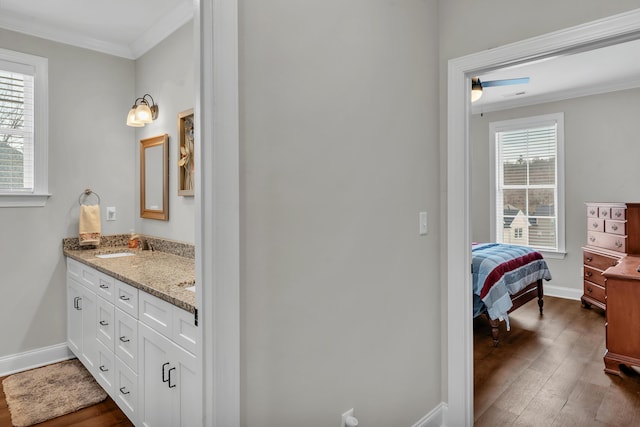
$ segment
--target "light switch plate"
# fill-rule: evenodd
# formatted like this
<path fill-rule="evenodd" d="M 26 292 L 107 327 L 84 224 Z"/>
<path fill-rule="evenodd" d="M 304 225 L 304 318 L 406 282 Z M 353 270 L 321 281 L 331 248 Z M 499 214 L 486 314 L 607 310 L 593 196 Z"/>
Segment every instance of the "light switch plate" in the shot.
<path fill-rule="evenodd" d="M 419 235 L 426 235 L 428 232 L 428 221 L 427 212 L 420 212 L 419 215 Z"/>
<path fill-rule="evenodd" d="M 109 221 L 115 221 L 117 218 L 116 207 L 107 207 L 106 210 L 106 220 Z"/>

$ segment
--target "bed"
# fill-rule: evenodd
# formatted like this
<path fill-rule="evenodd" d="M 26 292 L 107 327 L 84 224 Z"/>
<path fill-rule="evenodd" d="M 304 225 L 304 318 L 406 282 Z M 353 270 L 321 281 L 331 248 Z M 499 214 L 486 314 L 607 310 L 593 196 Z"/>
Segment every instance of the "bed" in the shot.
<path fill-rule="evenodd" d="M 543 280 L 551 280 L 551 275 L 545 260 L 540 252 L 528 247 L 508 244 L 494 243 L 477 243 L 472 245 L 472 262 L 473 312 L 474 318 L 486 313 L 490 321 L 494 346 L 499 344 L 499 322 L 505 320 L 507 330 L 510 330 L 508 314 L 537 297 L 540 315 L 543 311 Z"/>

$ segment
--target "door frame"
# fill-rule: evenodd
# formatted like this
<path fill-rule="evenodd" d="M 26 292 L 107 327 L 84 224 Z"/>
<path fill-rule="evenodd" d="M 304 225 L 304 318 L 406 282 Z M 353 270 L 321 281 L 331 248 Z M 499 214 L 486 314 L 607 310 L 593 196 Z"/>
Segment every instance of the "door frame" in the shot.
<path fill-rule="evenodd" d="M 450 60 L 448 65 L 447 150 L 447 229 L 446 265 L 447 307 L 447 405 L 446 426 L 473 426 L 473 341 L 472 292 L 470 268 L 466 267 L 471 265 L 470 185 L 470 162 L 469 133 L 471 76 L 484 72 L 579 50 L 588 50 L 640 37 L 640 8 L 628 12 L 481 52 Z"/>

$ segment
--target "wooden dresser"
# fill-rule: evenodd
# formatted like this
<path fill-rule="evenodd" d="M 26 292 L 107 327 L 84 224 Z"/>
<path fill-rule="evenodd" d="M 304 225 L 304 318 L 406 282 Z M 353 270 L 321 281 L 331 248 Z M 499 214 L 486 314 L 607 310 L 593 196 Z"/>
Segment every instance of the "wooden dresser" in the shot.
<path fill-rule="evenodd" d="M 608 269 L 604 274 L 606 281 L 607 309 L 606 314 L 606 349 L 604 357 L 605 373 L 620 375 L 620 365 L 624 365 L 640 367 L 640 323 L 640 277 L 640 272 L 637 271 L 640 265 L 640 256 L 629 255 L 621 260 L 619 264 Z"/>
<path fill-rule="evenodd" d="M 587 244 L 583 249 L 584 290 L 581 300 L 585 308 L 594 305 L 606 311 L 606 278 L 602 274 L 607 268 L 617 265 L 620 260 L 628 254 L 640 254 L 640 203 L 587 203 Z"/>

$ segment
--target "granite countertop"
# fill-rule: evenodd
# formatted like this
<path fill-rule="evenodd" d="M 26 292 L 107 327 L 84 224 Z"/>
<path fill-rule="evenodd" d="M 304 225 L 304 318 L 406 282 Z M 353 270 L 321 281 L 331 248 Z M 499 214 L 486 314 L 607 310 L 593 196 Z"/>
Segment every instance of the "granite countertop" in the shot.
<path fill-rule="evenodd" d="M 93 249 L 83 249 L 71 247 L 63 247 L 64 255 L 85 264 L 119 280 L 166 301 L 192 313 L 195 313 L 195 292 L 185 289 L 195 284 L 195 267 L 193 258 L 181 256 L 157 250 L 130 249 L 126 246 L 105 246 Z M 97 258 L 96 255 L 109 253 L 126 252 L 132 252 L 136 255 L 113 258 Z"/>

